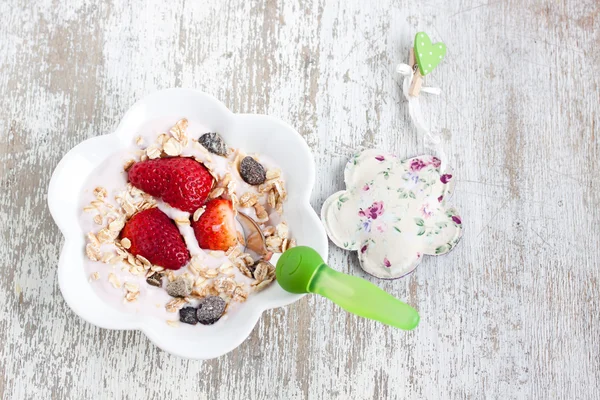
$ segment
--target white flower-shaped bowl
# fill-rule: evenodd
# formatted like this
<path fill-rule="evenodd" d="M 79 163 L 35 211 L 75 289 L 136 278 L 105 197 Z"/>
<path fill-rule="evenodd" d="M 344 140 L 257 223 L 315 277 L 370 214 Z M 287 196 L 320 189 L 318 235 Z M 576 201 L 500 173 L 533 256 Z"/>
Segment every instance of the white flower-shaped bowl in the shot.
<path fill-rule="evenodd" d="M 328 249 L 326 234 L 309 201 L 314 182 L 315 170 L 314 160 L 308 146 L 296 130 L 278 119 L 263 115 L 234 114 L 215 98 L 197 90 L 181 89 L 169 89 L 152 94 L 137 102 L 125 115 L 114 133 L 85 140 L 67 153 L 59 163 L 52 176 L 48 191 L 49 208 L 55 222 L 65 237 L 65 241 L 58 264 L 58 278 L 61 291 L 66 302 L 77 315 L 96 326 L 109 329 L 140 330 L 161 349 L 181 357 L 193 359 L 207 359 L 220 356 L 234 349 L 248 337 L 263 311 L 295 302 L 303 296 L 286 292 L 276 283 L 261 292 L 252 294 L 223 320 L 212 326 L 196 326 L 174 327 L 168 325 L 165 320 L 154 316 L 124 312 L 106 303 L 94 291 L 83 268 L 85 260 L 85 233 L 79 224 L 81 197 L 84 186 L 90 175 L 102 162 L 117 152 L 130 148 L 140 127 L 157 118 L 166 117 L 179 118 L 183 116 L 202 122 L 205 127 L 220 134 L 230 146 L 267 156 L 281 168 L 285 176 L 288 193 L 284 214 L 291 231 L 299 244 L 314 247 L 326 261 Z"/>

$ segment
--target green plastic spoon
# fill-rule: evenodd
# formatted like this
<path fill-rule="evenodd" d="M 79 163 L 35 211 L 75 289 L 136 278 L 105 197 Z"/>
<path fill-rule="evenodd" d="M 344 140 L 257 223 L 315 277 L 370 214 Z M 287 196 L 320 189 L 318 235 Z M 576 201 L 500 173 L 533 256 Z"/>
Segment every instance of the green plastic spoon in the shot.
<path fill-rule="evenodd" d="M 379 321 L 385 324 L 406 330 L 414 329 L 419 323 L 419 315 L 417 311 L 366 280 L 337 272 L 326 265 L 320 255 L 313 248 L 301 246 L 288 249 L 277 261 L 276 274 L 277 281 L 284 290 L 294 293 L 314 293 L 326 297 L 347 311 L 363 317 Z"/>

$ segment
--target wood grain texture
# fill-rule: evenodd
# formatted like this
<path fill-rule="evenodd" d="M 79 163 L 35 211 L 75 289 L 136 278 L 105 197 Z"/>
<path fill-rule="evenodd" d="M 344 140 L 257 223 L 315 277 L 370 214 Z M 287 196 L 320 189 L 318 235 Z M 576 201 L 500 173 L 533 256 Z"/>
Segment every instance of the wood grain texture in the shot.
<path fill-rule="evenodd" d="M 158 1 L 0 0 L 0 223 L 0 301 L 0 399 L 189 399 L 592 399 L 600 397 L 600 249 L 599 129 L 600 123 L 600 4 L 595 0 L 464 1 L 354 0 L 249 0 Z M 417 307 L 423 318 L 417 331 L 406 333 L 348 315 L 321 298 L 307 297 L 292 306 L 267 312 L 244 344 L 225 357 L 205 362 L 181 360 L 156 349 L 141 333 L 100 330 L 76 317 L 63 302 L 55 276 L 62 238 L 46 207 L 46 191 L 51 172 L 64 153 L 84 139 L 112 131 L 128 107 L 148 93 L 168 87 L 195 87 L 217 96 L 235 112 L 271 114 L 289 122 L 299 130 L 315 153 L 318 175 L 311 203 L 317 210 L 328 195 L 342 188 L 342 165 L 355 147 L 379 147 L 407 157 L 427 152 L 410 121 L 394 67 L 405 59 L 414 34 L 419 29 L 448 44 L 448 57 L 426 81 L 443 89 L 442 97 L 422 96 L 427 117 L 443 136 L 459 182 L 452 202 L 461 210 L 467 232 L 461 244 L 447 256 L 426 259 L 412 276 L 394 281 L 371 280 Z M 330 265 L 363 278 L 355 256 L 331 246 Z"/>

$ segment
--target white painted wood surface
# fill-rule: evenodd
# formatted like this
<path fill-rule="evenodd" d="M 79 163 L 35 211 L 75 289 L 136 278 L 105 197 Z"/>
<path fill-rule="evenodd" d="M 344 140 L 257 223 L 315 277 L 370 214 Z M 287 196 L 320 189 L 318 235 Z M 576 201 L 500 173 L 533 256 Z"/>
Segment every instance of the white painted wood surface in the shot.
<path fill-rule="evenodd" d="M 600 108 L 600 5 L 596 0 L 452 1 L 269 0 L 139 1 L 4 0 L 0 2 L 0 229 L 0 286 L 0 399 L 165 399 L 188 398 L 213 399 L 592 399 L 600 397 L 600 281 L 600 182 L 598 175 Z M 376 146 L 409 157 L 426 151 L 409 119 L 394 67 L 405 59 L 413 34 L 420 29 L 448 45 L 448 57 L 427 81 L 444 89 L 442 97 L 423 97 L 427 116 L 443 136 L 459 182 L 453 201 L 463 215 L 467 235 L 450 255 L 427 259 L 412 276 L 398 281 L 371 280 L 417 307 L 423 318 L 417 331 L 406 333 L 348 315 L 324 300 L 310 296 L 289 307 L 267 312 L 244 345 L 224 357 L 206 362 L 181 360 L 156 349 L 141 333 L 99 330 L 76 317 L 65 305 L 56 282 L 56 265 L 62 239 L 47 210 L 45 193 L 51 172 L 64 153 L 84 139 L 113 130 L 128 107 L 144 95 L 168 87 L 197 87 L 223 100 L 234 112 L 271 114 L 293 124 L 313 148 L 319 173 L 312 201 L 317 210 L 329 193 L 341 189 L 342 166 L 353 148 Z M 330 264 L 345 272 L 364 277 L 353 255 L 331 247 Z"/>

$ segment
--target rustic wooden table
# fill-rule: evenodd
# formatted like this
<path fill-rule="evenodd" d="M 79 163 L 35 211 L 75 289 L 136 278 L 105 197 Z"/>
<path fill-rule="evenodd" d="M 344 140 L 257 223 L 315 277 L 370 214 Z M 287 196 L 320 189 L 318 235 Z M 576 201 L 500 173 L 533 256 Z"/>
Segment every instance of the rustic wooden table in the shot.
<path fill-rule="evenodd" d="M 181 399 L 480 399 L 484 398 L 589 399 L 600 397 L 600 305 L 600 211 L 599 146 L 600 106 L 600 5 L 596 0 L 446 1 L 275 0 L 143 1 L 49 1 L 5 0 L 0 3 L 0 214 L 1 225 L 0 316 L 0 397 L 4 399 Z M 319 297 L 306 297 L 292 306 L 267 312 L 244 344 L 226 356 L 206 362 L 181 360 L 158 349 L 140 333 L 101 330 L 76 317 L 63 302 L 56 280 L 56 264 L 63 240 L 46 207 L 46 192 L 51 172 L 63 154 L 82 140 L 111 131 L 131 104 L 150 92 L 169 87 L 194 87 L 215 95 L 235 112 L 271 114 L 289 122 L 299 130 L 314 152 L 319 172 L 311 203 L 317 210 L 328 195 L 342 187 L 342 167 L 352 150 L 360 146 L 382 148 L 407 158 L 428 151 L 411 123 L 395 69 L 405 59 L 414 34 L 421 29 L 448 45 L 448 56 L 427 82 L 442 88 L 442 96 L 423 96 L 427 118 L 442 135 L 458 180 L 454 201 L 464 217 L 465 238 L 450 255 L 426 259 L 413 275 L 397 281 L 372 280 L 359 269 L 355 256 L 331 246 L 330 264 L 343 271 L 370 279 L 418 308 L 423 320 L 416 331 L 407 333 L 349 315 Z"/>

